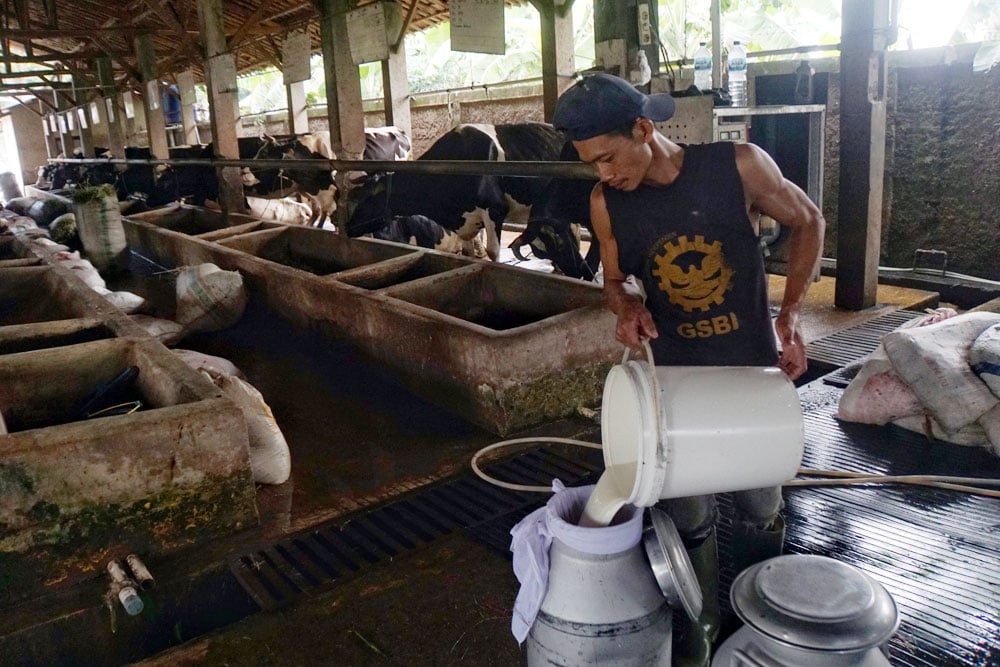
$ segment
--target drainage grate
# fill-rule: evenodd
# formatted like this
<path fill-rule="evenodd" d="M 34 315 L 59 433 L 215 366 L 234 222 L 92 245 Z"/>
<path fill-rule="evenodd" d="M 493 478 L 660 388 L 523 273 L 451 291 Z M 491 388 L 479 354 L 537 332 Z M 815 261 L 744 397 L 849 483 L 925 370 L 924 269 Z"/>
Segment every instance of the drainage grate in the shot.
<path fill-rule="evenodd" d="M 509 530 L 519 519 L 543 503 L 546 497 L 536 493 L 515 492 L 494 486 L 468 472 L 458 477 L 422 490 L 348 520 L 332 522 L 308 531 L 257 546 L 250 553 L 230 554 L 227 559 L 230 570 L 262 610 L 274 609 L 302 596 L 310 596 L 324 590 L 337 580 L 410 550 L 418 548 L 456 530 L 468 530 L 471 536 L 502 552 L 509 551 Z M 535 449 L 488 467 L 488 473 L 501 480 L 518 484 L 549 485 L 555 476 L 569 485 L 594 482 L 603 465 L 599 451 L 582 449 L 580 458 L 571 460 L 549 450 Z"/>
<path fill-rule="evenodd" d="M 821 338 L 807 345 L 807 356 L 811 365 L 815 364 L 826 367 L 830 370 L 848 365 L 865 357 L 875 350 L 884 335 L 924 313 L 910 310 L 896 310 L 882 315 L 857 325 Z"/>

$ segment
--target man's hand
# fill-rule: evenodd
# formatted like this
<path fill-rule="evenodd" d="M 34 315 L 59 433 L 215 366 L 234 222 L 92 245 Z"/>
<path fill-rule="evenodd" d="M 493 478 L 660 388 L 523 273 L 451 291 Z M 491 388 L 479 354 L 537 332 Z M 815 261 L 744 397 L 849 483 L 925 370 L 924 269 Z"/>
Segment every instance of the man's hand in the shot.
<path fill-rule="evenodd" d="M 775 322 L 775 327 L 781 346 L 781 354 L 778 364 L 779 368 L 788 376 L 790 380 L 794 380 L 801 376 L 807 368 L 806 347 L 799 326 L 797 313 L 788 313 L 782 310 Z"/>
<path fill-rule="evenodd" d="M 632 296 L 622 296 L 618 304 L 617 313 L 616 339 L 620 342 L 629 347 L 637 350 L 641 349 L 643 340 L 657 338 L 658 334 L 650 313 L 639 298 Z"/>

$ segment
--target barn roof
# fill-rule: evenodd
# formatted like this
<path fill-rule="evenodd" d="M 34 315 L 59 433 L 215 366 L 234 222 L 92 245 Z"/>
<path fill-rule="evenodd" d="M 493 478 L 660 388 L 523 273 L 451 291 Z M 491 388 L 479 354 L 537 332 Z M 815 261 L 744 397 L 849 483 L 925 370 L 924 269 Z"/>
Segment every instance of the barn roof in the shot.
<path fill-rule="evenodd" d="M 2 3 L 0 95 L 10 95 L 24 85 L 45 87 L 45 81 L 23 74 L 48 70 L 94 79 L 93 60 L 103 54 L 111 56 L 116 80 L 134 85 L 139 79 L 133 38 L 142 33 L 151 34 L 155 48 L 158 73 L 163 76 L 190 68 L 199 82 L 203 79 L 197 0 L 11 0 Z M 223 4 L 225 31 L 240 74 L 279 65 L 282 38 L 288 32 L 305 28 L 311 36 L 313 53 L 321 53 L 318 9 L 312 0 L 226 0 Z M 448 20 L 448 0 L 399 0 L 406 32 L 418 31 Z M 377 0 L 359 0 L 356 7 L 372 4 Z"/>

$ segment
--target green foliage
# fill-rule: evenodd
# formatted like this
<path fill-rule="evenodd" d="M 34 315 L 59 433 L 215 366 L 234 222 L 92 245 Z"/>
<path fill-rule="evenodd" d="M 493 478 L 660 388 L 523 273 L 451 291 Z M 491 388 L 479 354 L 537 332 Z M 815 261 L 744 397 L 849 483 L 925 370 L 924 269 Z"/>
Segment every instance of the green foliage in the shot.
<path fill-rule="evenodd" d="M 70 190 L 70 195 L 75 203 L 83 204 L 100 200 L 107 197 L 111 197 L 117 199 L 117 194 L 114 186 L 110 184 L 90 185 L 84 184 L 76 187 Z"/>

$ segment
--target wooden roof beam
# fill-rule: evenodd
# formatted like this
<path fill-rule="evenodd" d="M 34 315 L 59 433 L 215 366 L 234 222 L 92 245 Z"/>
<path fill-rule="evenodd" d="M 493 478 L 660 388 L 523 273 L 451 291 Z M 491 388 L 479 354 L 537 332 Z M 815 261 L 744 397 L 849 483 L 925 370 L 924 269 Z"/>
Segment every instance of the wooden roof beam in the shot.
<path fill-rule="evenodd" d="M 261 21 L 265 13 L 270 6 L 273 0 L 260 0 L 260 2 L 254 10 L 227 40 L 229 50 L 233 50 L 242 42 L 245 35 Z"/>

